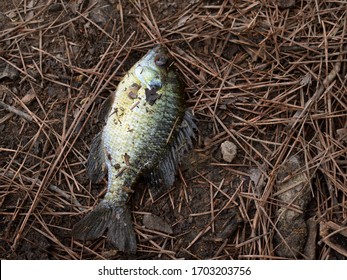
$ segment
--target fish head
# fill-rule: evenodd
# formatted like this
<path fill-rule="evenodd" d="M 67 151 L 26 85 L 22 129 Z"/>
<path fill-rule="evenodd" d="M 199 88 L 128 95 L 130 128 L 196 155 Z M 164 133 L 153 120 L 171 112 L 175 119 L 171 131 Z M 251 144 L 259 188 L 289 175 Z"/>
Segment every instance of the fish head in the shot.
<path fill-rule="evenodd" d="M 154 70 L 162 70 L 166 68 L 164 67 L 167 67 L 169 63 L 169 55 L 166 48 L 160 45 L 158 45 L 151 50 L 143 57 L 141 61 L 149 67 Z"/>
<path fill-rule="evenodd" d="M 167 75 L 170 63 L 170 58 L 167 51 L 164 47 L 159 45 L 151 50 L 135 65 L 134 74 L 139 81 L 141 82 L 142 86 L 151 90 L 158 89 L 162 87 L 162 83 Z"/>

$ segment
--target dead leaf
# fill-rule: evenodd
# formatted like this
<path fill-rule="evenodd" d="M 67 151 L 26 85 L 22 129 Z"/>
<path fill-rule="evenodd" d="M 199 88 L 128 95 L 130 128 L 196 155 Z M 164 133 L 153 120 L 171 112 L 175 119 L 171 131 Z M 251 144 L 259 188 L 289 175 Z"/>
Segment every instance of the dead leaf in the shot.
<path fill-rule="evenodd" d="M 145 214 L 143 218 L 143 224 L 146 228 L 158 231 L 169 234 L 171 234 L 173 233 L 172 229 L 168 223 L 166 222 L 161 218 L 155 215 L 151 214 Z"/>

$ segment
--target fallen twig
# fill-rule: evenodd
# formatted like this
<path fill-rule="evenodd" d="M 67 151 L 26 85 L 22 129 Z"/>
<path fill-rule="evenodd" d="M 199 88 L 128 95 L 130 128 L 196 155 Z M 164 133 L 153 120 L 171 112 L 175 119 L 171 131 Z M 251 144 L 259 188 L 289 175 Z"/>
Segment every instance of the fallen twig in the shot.
<path fill-rule="evenodd" d="M 30 122 L 34 119 L 31 116 L 24 112 L 15 108 L 12 106 L 8 105 L 1 101 L 0 102 L 0 107 L 4 108 L 4 109 L 21 117 Z"/>

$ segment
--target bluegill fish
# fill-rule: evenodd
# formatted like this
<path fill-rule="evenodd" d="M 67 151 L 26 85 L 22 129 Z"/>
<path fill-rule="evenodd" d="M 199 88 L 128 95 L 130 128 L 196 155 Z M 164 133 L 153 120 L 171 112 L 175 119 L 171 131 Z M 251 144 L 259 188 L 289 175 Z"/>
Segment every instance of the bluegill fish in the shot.
<path fill-rule="evenodd" d="M 140 178 L 147 178 L 155 190 L 172 186 L 174 182 L 176 170 L 183 153 L 192 145 L 195 127 L 191 114 L 186 110 L 184 96 L 179 80 L 175 71 L 171 66 L 168 54 L 165 48 L 158 46 L 149 52 L 132 67 L 121 81 L 109 102 L 110 108 L 106 110 L 106 123 L 102 130 L 94 139 L 92 143 L 87 163 L 87 171 L 92 183 L 98 183 L 108 172 L 108 180 L 107 193 L 94 210 L 75 225 L 72 231 L 72 236 L 77 239 L 90 240 L 98 238 L 107 230 L 107 239 L 120 250 L 129 253 L 135 253 L 137 249 L 136 238 L 131 219 L 131 213 L 126 202 Z"/>

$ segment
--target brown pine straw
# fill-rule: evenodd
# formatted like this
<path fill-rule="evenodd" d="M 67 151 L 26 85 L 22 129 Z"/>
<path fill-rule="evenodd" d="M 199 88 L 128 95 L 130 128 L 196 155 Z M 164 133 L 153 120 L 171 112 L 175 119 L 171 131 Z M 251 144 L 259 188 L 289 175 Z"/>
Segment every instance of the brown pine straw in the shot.
<path fill-rule="evenodd" d="M 277 199 L 276 178 L 280 166 L 295 154 L 303 158 L 302 170 L 310 175 L 311 200 L 305 214 L 314 221 L 320 230 L 324 226 L 324 233 L 318 234 L 316 243 L 311 246 L 309 254 L 291 258 L 313 258 L 320 259 L 345 258 L 346 249 L 333 241 L 346 237 L 340 234 L 347 224 L 347 133 L 346 44 L 347 4 L 342 1 L 297 1 L 294 7 L 287 9 L 278 8 L 275 1 L 174 1 L 171 6 L 164 1 L 115 0 L 111 10 L 97 10 L 108 15 L 101 25 L 92 15 L 104 1 L 92 1 L 92 6 L 72 5 L 69 1 L 39 0 L 35 6 L 28 6 L 29 1 L 16 1 L 19 5 L 9 4 L 3 14 L 11 19 L 0 32 L 0 49 L 1 63 L 6 63 L 18 70 L 19 78 L 14 81 L 5 78 L 1 80 L 0 111 L 0 257 L 5 258 L 23 258 L 22 248 L 39 247 L 36 258 L 73 259 L 139 258 L 144 259 L 283 259 L 277 255 L 273 237 L 277 232 L 276 208 L 285 206 Z M 188 105 L 196 117 L 199 130 L 194 152 L 185 158 L 172 188 L 155 198 L 144 183 L 140 183 L 130 202 L 138 240 L 138 255 L 126 256 L 108 244 L 104 238 L 86 242 L 71 239 L 71 227 L 105 195 L 106 179 L 100 185 L 92 186 L 85 174 L 85 164 L 92 137 L 101 129 L 102 103 L 116 87 L 121 77 L 144 53 L 157 44 L 165 44 L 185 85 Z M 143 213 L 152 213 L 164 219 L 174 231 L 171 235 L 145 227 L 142 222 Z M 230 163 L 223 161 L 220 152 L 220 144 L 227 140 L 234 142 L 238 149 L 236 159 Z M 56 11 L 49 10 L 53 3 L 61 7 Z M 30 93 L 30 103 L 22 101 Z"/>

